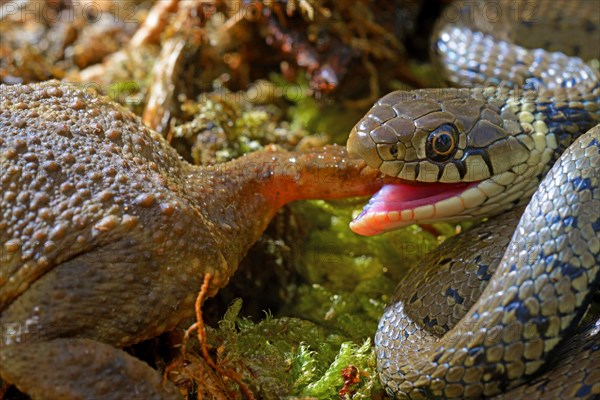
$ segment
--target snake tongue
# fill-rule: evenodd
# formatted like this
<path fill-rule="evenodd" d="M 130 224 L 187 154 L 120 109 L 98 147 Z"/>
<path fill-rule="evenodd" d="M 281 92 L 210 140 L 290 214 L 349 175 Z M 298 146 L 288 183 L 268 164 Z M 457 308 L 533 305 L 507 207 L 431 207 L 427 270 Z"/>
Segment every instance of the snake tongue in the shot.
<path fill-rule="evenodd" d="M 396 183 L 385 185 L 372 197 L 359 216 L 351 222 L 350 227 L 355 233 L 367 236 L 374 235 L 418 222 L 420 207 L 428 206 L 457 195 L 461 193 L 473 185 L 468 183 L 458 183 L 454 184 L 442 183 L 432 183 L 421 185 L 412 185 L 401 183 Z M 431 219 L 435 215 L 429 215 L 427 219 Z"/>

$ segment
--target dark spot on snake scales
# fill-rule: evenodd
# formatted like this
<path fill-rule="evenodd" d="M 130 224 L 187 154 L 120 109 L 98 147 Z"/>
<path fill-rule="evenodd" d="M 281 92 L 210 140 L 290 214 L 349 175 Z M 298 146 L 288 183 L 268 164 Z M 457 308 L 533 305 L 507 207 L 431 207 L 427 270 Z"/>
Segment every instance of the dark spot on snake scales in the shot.
<path fill-rule="evenodd" d="M 480 264 L 478 265 L 478 269 L 476 273 L 480 280 L 488 281 L 491 277 L 492 275 L 488 273 L 489 267 L 488 265 Z"/>
<path fill-rule="evenodd" d="M 506 308 L 509 312 L 514 310 L 515 311 L 515 315 L 520 322 L 528 321 L 529 317 L 530 317 L 530 313 L 528 309 L 522 302 L 518 300 L 514 302 L 509 304 Z"/>
<path fill-rule="evenodd" d="M 551 214 L 553 213 L 549 214 L 545 217 L 547 225 L 549 226 L 560 221 L 561 219 L 560 215 L 557 213 Z M 538 214 L 541 215 L 541 213 Z"/>
<path fill-rule="evenodd" d="M 438 322 L 437 319 L 430 319 L 429 316 L 428 316 L 423 319 L 423 323 L 428 327 L 432 327 L 436 325 L 437 325 Z"/>
<path fill-rule="evenodd" d="M 573 265 L 567 262 L 561 262 L 558 266 L 563 275 L 568 277 L 572 280 L 573 280 L 582 275 L 585 271 L 581 268 Z"/>
<path fill-rule="evenodd" d="M 452 297 L 455 303 L 460 304 L 461 304 L 464 302 L 464 298 L 460 296 L 460 295 L 456 289 L 452 288 L 449 287 L 446 291 L 445 294 L 445 296 L 450 297 Z"/>
<path fill-rule="evenodd" d="M 597 26 L 591 21 L 586 21 L 585 25 L 585 29 L 588 33 L 592 33 L 597 31 Z"/>
<path fill-rule="evenodd" d="M 578 177 L 574 179 L 573 180 L 573 185 L 575 190 L 580 191 L 591 189 L 591 187 L 592 187 L 590 178 L 584 178 Z"/>
<path fill-rule="evenodd" d="M 581 397 L 591 394 L 591 386 L 586 384 L 587 385 L 584 385 L 577 391 L 576 396 Z"/>
<path fill-rule="evenodd" d="M 564 220 L 564 225 L 569 227 L 576 228 L 577 226 L 577 218 L 572 216 L 567 216 Z"/>

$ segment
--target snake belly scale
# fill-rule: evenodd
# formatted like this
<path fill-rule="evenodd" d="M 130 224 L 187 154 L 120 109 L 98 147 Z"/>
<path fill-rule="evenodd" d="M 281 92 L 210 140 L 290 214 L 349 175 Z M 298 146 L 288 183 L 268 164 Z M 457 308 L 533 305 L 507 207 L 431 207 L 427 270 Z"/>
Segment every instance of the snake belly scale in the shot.
<path fill-rule="evenodd" d="M 372 235 L 412 224 L 490 218 L 479 226 L 445 242 L 434 254 L 424 259 L 399 285 L 380 322 L 375 341 L 380 377 L 389 394 L 398 398 L 479 398 L 483 397 L 590 398 L 600 393 L 600 319 L 587 325 L 579 324 L 598 288 L 600 271 L 600 73 L 579 58 L 539 49 L 532 51 L 513 43 L 509 18 L 493 21 L 476 19 L 490 3 L 505 13 L 534 3 L 555 26 L 579 14 L 583 31 L 600 37 L 600 2 L 498 2 L 465 2 L 452 5 L 470 16 L 439 24 L 432 44 L 447 80 L 463 89 L 429 89 L 387 94 L 357 123 L 348 140 L 349 152 L 389 175 L 400 178 L 397 184 L 384 185 L 350 226 L 359 234 Z M 597 47 L 586 54 L 600 58 Z M 571 50 L 584 54 L 578 42 Z M 527 29 L 533 21 L 521 21 Z"/>

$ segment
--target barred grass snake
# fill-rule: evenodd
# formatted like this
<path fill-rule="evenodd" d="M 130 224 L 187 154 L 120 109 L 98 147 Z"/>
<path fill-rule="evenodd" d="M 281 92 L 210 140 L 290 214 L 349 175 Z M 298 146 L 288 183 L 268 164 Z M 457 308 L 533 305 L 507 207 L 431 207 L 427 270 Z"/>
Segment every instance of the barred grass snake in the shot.
<path fill-rule="evenodd" d="M 528 50 L 513 41 L 519 37 L 534 46 L 551 44 L 565 28 L 576 43 L 555 49 L 599 59 L 600 27 L 600 2 L 467 2 L 455 4 L 435 33 L 432 48 L 447 79 L 461 89 L 430 89 L 391 93 L 380 99 L 350 133 L 348 151 L 388 175 L 401 178 L 398 184 L 385 185 L 351 224 L 353 231 L 368 236 L 415 223 L 491 218 L 486 222 L 446 242 L 405 277 L 381 319 L 375 342 L 380 376 L 388 393 L 399 398 L 474 398 L 494 396 L 516 398 L 591 398 L 600 394 L 600 323 L 580 324 L 581 318 L 599 287 L 600 271 L 600 74 L 581 59 L 541 49 Z"/>

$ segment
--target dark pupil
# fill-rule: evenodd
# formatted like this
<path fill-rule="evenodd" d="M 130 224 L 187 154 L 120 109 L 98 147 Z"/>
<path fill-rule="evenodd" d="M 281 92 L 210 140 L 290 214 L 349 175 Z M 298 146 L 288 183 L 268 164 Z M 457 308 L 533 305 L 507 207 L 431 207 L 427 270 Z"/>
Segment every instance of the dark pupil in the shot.
<path fill-rule="evenodd" d="M 447 133 L 440 133 L 434 140 L 434 147 L 435 151 L 441 154 L 446 154 L 451 148 L 452 144 L 452 140 L 451 136 Z"/>

